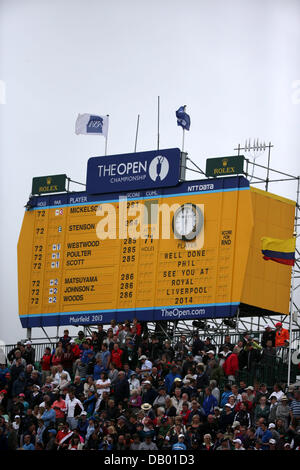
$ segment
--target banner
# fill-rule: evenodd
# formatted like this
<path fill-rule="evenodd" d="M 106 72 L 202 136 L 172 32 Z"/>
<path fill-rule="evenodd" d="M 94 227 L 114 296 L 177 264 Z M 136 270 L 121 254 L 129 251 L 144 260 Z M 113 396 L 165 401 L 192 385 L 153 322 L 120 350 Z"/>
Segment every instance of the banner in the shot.
<path fill-rule="evenodd" d="M 181 153 L 179 148 L 117 155 L 102 157 L 93 157 L 88 160 L 87 175 L 87 192 L 90 194 L 98 194 L 110 192 L 118 192 L 148 188 L 155 188 L 173 186 L 179 183 L 180 175 L 180 165 Z"/>

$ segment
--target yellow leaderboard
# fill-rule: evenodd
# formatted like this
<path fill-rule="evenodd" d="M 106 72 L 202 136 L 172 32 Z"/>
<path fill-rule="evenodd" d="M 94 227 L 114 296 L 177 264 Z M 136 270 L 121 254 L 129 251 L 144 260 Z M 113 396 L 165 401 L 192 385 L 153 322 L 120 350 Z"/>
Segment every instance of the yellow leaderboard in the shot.
<path fill-rule="evenodd" d="M 78 324 L 108 323 L 113 318 L 120 322 L 135 317 L 146 321 L 228 317 L 235 315 L 241 302 L 268 310 L 277 311 L 275 305 L 259 305 L 259 299 L 249 285 L 245 289 L 245 280 L 255 284 L 255 268 L 251 263 L 249 252 L 256 262 L 262 263 L 260 252 L 253 251 L 258 233 L 255 227 L 254 194 L 250 189 L 247 180 L 241 177 L 183 183 L 177 187 L 163 190 L 141 191 L 120 195 L 89 196 L 85 193 L 74 193 L 61 196 L 35 197 L 34 207 L 25 214 L 18 245 L 19 313 L 23 327 Z M 184 205 L 196 207 L 202 218 L 196 238 L 191 241 L 178 238 L 180 230 L 186 228 L 193 215 L 183 210 Z M 280 282 L 283 299 L 279 312 L 286 313 L 286 288 L 289 284 L 290 269 L 286 267 L 271 266 L 271 271 L 281 272 Z M 278 201 L 282 207 L 290 208 L 295 206 Z M 264 272 L 268 283 L 269 270 Z M 255 197 L 266 197 L 256 193 Z M 291 209 L 286 218 L 291 217 Z"/>

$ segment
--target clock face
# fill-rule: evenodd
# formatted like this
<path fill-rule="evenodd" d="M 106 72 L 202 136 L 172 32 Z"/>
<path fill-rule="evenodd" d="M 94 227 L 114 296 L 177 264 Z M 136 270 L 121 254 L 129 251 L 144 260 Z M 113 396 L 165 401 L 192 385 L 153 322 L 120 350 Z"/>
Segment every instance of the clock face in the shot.
<path fill-rule="evenodd" d="M 173 218 L 172 225 L 173 230 L 175 237 L 186 241 L 190 241 L 196 238 L 200 232 L 203 225 L 203 216 L 202 212 L 199 207 L 194 204 L 190 203 L 186 203 L 179 207 L 175 213 Z"/>

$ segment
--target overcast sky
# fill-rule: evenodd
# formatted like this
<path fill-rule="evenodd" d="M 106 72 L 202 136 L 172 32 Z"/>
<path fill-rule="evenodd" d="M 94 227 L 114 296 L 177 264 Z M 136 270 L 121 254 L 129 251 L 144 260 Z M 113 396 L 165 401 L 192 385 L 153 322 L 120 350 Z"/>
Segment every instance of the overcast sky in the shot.
<path fill-rule="evenodd" d="M 137 114 L 141 114 L 138 151 L 156 149 L 157 99 L 159 94 L 161 107 L 160 146 L 164 148 L 181 146 L 182 130 L 176 125 L 175 110 L 186 103 L 191 119 L 191 130 L 187 133 L 185 147 L 192 159 L 204 170 L 206 157 L 232 155 L 239 141 L 242 145 L 249 136 L 274 144 L 271 159 L 271 166 L 293 174 L 300 174 L 299 141 L 300 111 L 300 2 L 295 0 L 111 0 L 0 0 L 0 260 L 0 339 L 10 343 L 25 337 L 26 331 L 22 329 L 18 317 L 16 248 L 26 202 L 31 189 L 32 176 L 63 173 L 76 180 L 85 182 L 87 158 L 104 153 L 104 139 L 98 136 L 75 136 L 74 125 L 78 113 L 110 114 L 108 154 L 133 152 Z M 295 199 L 297 185 L 277 183 L 269 188 L 275 193 Z M 188 179 L 196 179 L 196 174 L 189 172 Z M 262 155 L 259 162 L 266 163 L 266 157 Z"/>

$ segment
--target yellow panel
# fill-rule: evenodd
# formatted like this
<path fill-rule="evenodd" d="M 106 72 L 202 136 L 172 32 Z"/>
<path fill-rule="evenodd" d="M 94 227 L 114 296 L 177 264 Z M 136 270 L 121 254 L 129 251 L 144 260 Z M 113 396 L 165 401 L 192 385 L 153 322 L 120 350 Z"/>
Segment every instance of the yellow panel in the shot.
<path fill-rule="evenodd" d="M 234 190 L 206 193 L 195 193 L 128 202 L 127 209 L 137 210 L 137 214 L 129 216 L 127 225 L 128 235 L 120 239 L 99 239 L 97 234 L 102 218 L 97 215 L 97 208 L 102 207 L 102 203 L 26 211 L 18 245 L 19 305 L 20 316 L 33 315 L 48 315 L 92 312 L 94 321 L 98 319 L 97 312 L 115 311 L 122 312 L 169 307 L 229 305 L 242 303 L 276 312 L 287 313 L 291 268 L 262 260 L 260 237 L 288 238 L 292 234 L 295 205 L 288 200 L 257 190 Z M 144 205 L 149 209 L 151 203 L 170 206 L 191 203 L 201 206 L 204 216 L 204 229 L 195 242 L 187 243 L 174 237 L 172 229 L 172 215 L 163 225 L 161 213 L 150 226 Z M 116 216 L 113 228 L 118 232 L 123 207 L 114 201 L 113 206 Z M 143 232 L 143 238 L 135 238 L 134 230 Z M 142 228 L 135 217 L 141 212 Z M 170 232 L 171 238 L 163 238 L 166 228 Z"/>
<path fill-rule="evenodd" d="M 244 283 L 243 292 L 241 298 L 241 302 L 249 305 L 279 313 L 288 314 L 289 310 L 289 302 L 291 271 L 291 267 L 270 261 L 264 261 L 261 251 L 261 238 L 264 236 L 282 239 L 291 238 L 293 234 L 294 224 L 295 202 L 285 198 L 259 190 L 252 187 L 250 191 L 253 209 L 254 226 L 253 235 L 250 244 L 250 249 Z"/>

